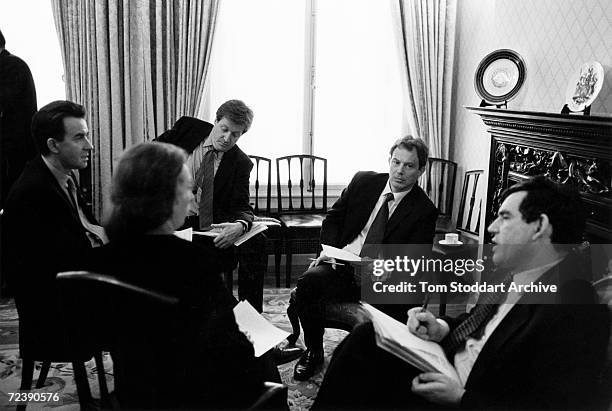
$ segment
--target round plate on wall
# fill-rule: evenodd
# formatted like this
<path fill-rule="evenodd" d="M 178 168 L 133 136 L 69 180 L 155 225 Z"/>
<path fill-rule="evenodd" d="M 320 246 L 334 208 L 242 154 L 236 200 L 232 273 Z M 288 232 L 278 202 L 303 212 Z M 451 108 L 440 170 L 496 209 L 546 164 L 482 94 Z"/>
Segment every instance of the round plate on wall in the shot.
<path fill-rule="evenodd" d="M 517 94 L 524 82 L 526 73 L 525 64 L 521 56 L 513 50 L 507 49 L 501 49 L 488 54 L 480 63 L 475 74 L 475 88 L 478 95 L 488 103 L 497 104 L 509 101 Z"/>

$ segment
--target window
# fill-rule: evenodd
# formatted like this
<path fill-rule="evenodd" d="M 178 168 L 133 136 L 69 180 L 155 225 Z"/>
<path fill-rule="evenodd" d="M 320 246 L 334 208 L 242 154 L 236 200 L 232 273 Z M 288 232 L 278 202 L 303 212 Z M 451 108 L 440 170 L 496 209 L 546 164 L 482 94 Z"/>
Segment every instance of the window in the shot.
<path fill-rule="evenodd" d="M 203 107 L 202 118 L 214 119 L 214 110 L 224 101 L 231 98 L 240 98 L 253 108 L 255 116 L 252 128 L 238 143 L 245 152 L 272 158 L 298 153 L 314 154 L 328 159 L 328 179 L 330 185 L 346 185 L 354 173 L 360 170 L 388 171 L 387 150 L 401 134 L 403 112 L 399 54 L 392 24 L 391 2 L 378 0 L 260 0 L 256 2 L 245 0 L 223 0 L 220 6 Z M 309 27 L 314 27 L 314 41 L 310 42 Z M 314 77 L 310 71 L 310 57 L 314 63 Z M 314 96 L 311 102 L 308 94 L 314 85 Z"/>
<path fill-rule="evenodd" d="M 66 98 L 63 77 L 63 64 L 61 58 L 61 52 L 58 38 L 55 28 L 54 20 L 50 1 L 38 2 L 33 6 L 32 2 L 20 1 L 2 1 L 0 5 L 0 27 L 6 40 L 6 49 L 26 62 L 31 70 L 36 89 L 38 107 L 41 107 L 52 101 Z"/>

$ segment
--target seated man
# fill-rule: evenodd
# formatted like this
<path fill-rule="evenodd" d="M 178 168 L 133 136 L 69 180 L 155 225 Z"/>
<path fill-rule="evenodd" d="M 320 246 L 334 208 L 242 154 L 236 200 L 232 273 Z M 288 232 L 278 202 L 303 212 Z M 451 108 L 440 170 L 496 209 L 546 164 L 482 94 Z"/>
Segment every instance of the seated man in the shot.
<path fill-rule="evenodd" d="M 253 213 L 249 203 L 249 178 L 253 164 L 250 159 L 236 144 L 241 136 L 249 130 L 253 119 L 253 111 L 240 100 L 229 100 L 218 108 L 214 125 L 192 117 L 181 117 L 172 128 L 158 137 L 157 141 L 171 143 L 185 149 L 190 155 L 189 162 L 190 170 L 195 177 L 194 191 L 195 199 L 192 215 L 188 217 L 187 224 L 197 230 L 213 228 L 218 228 L 222 230 L 219 236 L 204 245 L 215 249 L 219 259 L 224 261 L 224 270 L 232 270 L 236 264 L 235 251 L 233 245 L 236 239 L 249 229 L 253 220 Z M 261 313 L 263 303 L 263 280 L 267 265 L 267 255 L 265 255 L 265 237 L 258 234 L 240 247 L 239 284 L 239 299 L 246 299 Z M 206 242 L 208 237 L 202 238 L 197 238 Z"/>
<path fill-rule="evenodd" d="M 56 326 L 49 318 L 54 318 L 59 312 L 54 280 L 57 272 L 80 268 L 79 259 L 91 248 L 103 244 L 106 240 L 104 230 L 96 223 L 79 191 L 76 171 L 87 166 L 92 146 L 88 138 L 89 133 L 83 106 L 69 101 L 55 101 L 41 108 L 32 118 L 32 133 L 39 155 L 26 165 L 25 169 L 10 191 L 5 205 L 2 228 L 3 267 L 14 292 L 20 319 L 20 348 L 22 357 L 31 357 L 31 350 L 34 346 L 39 357 L 43 352 L 56 357 L 63 352 Z"/>
<path fill-rule="evenodd" d="M 357 255 L 361 255 L 364 245 L 387 244 L 432 244 L 435 231 L 437 209 L 416 182 L 425 169 L 428 156 L 428 149 L 423 140 L 409 136 L 396 141 L 389 151 L 389 173 L 358 172 L 329 212 L 322 225 L 321 243 L 344 249 Z M 328 257 L 322 254 L 310 267 L 298 281 L 296 293 L 295 308 L 302 324 L 307 349 L 296 365 L 294 375 L 295 380 L 305 380 L 313 376 L 317 368 L 323 362 L 324 304 L 330 301 L 358 301 L 360 297 L 360 284 L 355 280 L 353 269 L 349 266 L 339 266 L 323 263 Z"/>
<path fill-rule="evenodd" d="M 493 262 L 504 275 L 506 281 L 515 285 L 544 284 L 559 286 L 556 293 L 521 293 L 511 289 L 509 293 L 485 294 L 471 312 L 454 319 L 437 319 L 430 313 L 417 308 L 409 311 L 408 330 L 423 339 L 439 342 L 457 371 L 458 380 L 439 373 L 421 371 L 377 347 L 372 323 L 366 323 L 356 327 L 335 352 L 313 408 L 318 409 L 341 408 L 379 408 L 434 409 L 456 407 L 476 409 L 592 409 L 599 376 L 604 362 L 609 330 L 608 308 L 598 304 L 589 282 L 577 278 L 581 268 L 571 250 L 571 245 L 580 242 L 585 225 L 585 213 L 578 193 L 540 177 L 509 187 L 504 194 L 497 218 L 487 229 L 493 236 Z M 486 297 L 493 295 L 504 304 L 494 304 Z"/>

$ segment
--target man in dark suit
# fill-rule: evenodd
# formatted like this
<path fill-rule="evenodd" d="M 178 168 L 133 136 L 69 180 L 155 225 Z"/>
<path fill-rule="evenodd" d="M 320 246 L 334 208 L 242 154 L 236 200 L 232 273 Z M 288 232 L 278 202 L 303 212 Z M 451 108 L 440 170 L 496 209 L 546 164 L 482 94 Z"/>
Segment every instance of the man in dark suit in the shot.
<path fill-rule="evenodd" d="M 5 38 L 0 30 L 0 165 L 0 183 L 1 189 L 0 208 L 2 208 L 6 200 L 9 189 L 22 172 L 26 162 L 34 157 L 35 151 L 30 128 L 32 117 L 37 110 L 36 92 L 34 82 L 28 65 L 21 59 L 5 49 Z"/>
<path fill-rule="evenodd" d="M 172 128 L 158 137 L 157 141 L 174 144 L 186 150 L 190 155 L 191 170 L 195 178 L 194 195 L 195 193 L 194 215 L 187 218 L 187 225 L 199 230 L 213 228 L 221 229 L 221 233 L 214 240 L 204 244 L 223 261 L 227 271 L 233 269 L 236 264 L 235 251 L 233 245 L 236 239 L 250 229 L 253 219 L 253 213 L 249 203 L 249 178 L 253 164 L 250 159 L 236 144 L 240 137 L 249 130 L 253 119 L 252 110 L 239 100 L 229 100 L 218 108 L 214 125 L 192 117 L 181 117 Z M 239 299 L 246 299 L 261 312 L 263 303 L 263 279 L 267 264 L 267 257 L 264 252 L 265 238 L 259 234 L 240 247 L 239 284 Z M 208 166 L 212 167 L 208 174 L 205 170 Z"/>
<path fill-rule="evenodd" d="M 585 225 L 585 213 L 579 194 L 575 191 L 555 184 L 542 176 L 510 187 L 504 194 L 497 218 L 488 228 L 493 237 L 492 261 L 503 274 L 506 293 L 483 294 L 472 311 L 457 318 L 436 319 L 432 314 L 419 308 L 409 311 L 408 329 L 419 337 L 440 343 L 457 372 L 457 378 L 438 373 L 421 371 L 377 347 L 372 323 L 359 325 L 336 350 L 313 408 L 379 408 L 436 409 L 456 407 L 476 409 L 590 409 L 595 406 L 598 383 L 605 357 L 610 325 L 607 306 L 596 304 L 597 299 L 589 282 L 579 278 L 582 264 L 571 251 L 571 245 L 580 241 Z M 516 292 L 516 286 L 530 284 L 557 285 L 557 292 Z M 482 273 L 489 276 L 482 280 L 494 282 L 492 274 Z M 368 378 L 350 378 L 357 374 Z"/>
<path fill-rule="evenodd" d="M 106 240 L 104 231 L 96 222 L 85 205 L 78 189 L 78 180 L 75 171 L 87 167 L 92 146 L 88 138 L 88 130 L 83 106 L 69 101 L 55 101 L 41 108 L 32 118 L 32 132 L 39 155 L 27 164 L 22 174 L 10 191 L 4 210 L 2 229 L 3 251 L 2 255 L 4 271 L 8 276 L 9 285 L 13 288 L 20 319 L 20 347 L 22 356 L 29 356 L 31 347 L 38 347 L 37 352 L 47 352 L 56 356 L 62 349 L 58 333 L 59 308 L 56 300 L 55 277 L 58 272 L 80 268 L 79 260 L 91 247 L 100 245 Z"/>
<path fill-rule="evenodd" d="M 369 247 L 382 244 L 432 244 L 435 231 L 437 209 L 416 182 L 423 172 L 428 158 L 428 148 L 422 140 L 408 136 L 395 142 L 389 152 L 390 173 L 358 172 L 329 212 L 322 225 L 321 243 L 344 249 L 359 256 Z M 360 286 L 351 267 L 322 263 L 330 258 L 322 254 L 310 267 L 298 281 L 294 303 L 302 325 L 307 349 L 296 365 L 294 375 L 296 380 L 305 380 L 311 377 L 323 361 L 323 307 L 327 301 L 358 301 L 360 297 Z"/>

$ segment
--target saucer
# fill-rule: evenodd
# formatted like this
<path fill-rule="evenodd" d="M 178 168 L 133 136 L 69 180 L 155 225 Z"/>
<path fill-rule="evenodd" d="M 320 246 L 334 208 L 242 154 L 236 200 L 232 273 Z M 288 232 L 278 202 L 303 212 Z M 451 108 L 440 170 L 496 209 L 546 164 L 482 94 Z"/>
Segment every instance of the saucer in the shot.
<path fill-rule="evenodd" d="M 444 239 L 440 240 L 439 239 L 439 244 L 447 246 L 456 246 L 463 245 L 463 242 L 459 241 L 455 242 L 457 243 L 452 243 L 448 242 Z"/>

